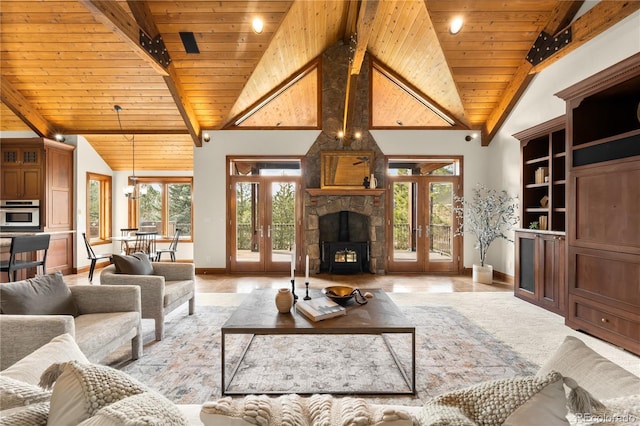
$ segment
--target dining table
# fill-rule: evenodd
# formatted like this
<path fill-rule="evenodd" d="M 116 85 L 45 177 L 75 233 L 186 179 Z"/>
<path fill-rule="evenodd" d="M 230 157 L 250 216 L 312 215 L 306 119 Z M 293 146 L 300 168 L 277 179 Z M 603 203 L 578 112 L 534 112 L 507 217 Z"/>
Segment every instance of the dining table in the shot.
<path fill-rule="evenodd" d="M 129 235 L 117 236 L 112 236 L 110 241 L 123 242 L 122 250 L 121 254 L 132 254 L 136 252 L 145 252 L 152 261 L 157 257 L 156 242 L 159 239 L 164 237 L 156 232 L 142 232 L 138 231 Z"/>

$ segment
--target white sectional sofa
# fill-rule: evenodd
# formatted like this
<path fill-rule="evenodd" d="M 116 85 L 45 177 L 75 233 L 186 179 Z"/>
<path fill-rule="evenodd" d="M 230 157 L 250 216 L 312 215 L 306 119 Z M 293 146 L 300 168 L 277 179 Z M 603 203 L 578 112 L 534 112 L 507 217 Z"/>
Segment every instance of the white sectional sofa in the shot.
<path fill-rule="evenodd" d="M 54 419 L 56 424 L 117 424 L 124 419 L 135 422 L 138 417 L 149 424 L 167 424 L 245 426 L 260 424 L 271 425 L 304 425 L 331 424 L 394 426 L 444 424 L 474 425 L 479 422 L 477 416 L 482 415 L 484 424 L 541 425 L 567 424 L 576 425 L 592 424 L 596 420 L 619 420 L 618 424 L 631 425 L 640 423 L 640 378 L 634 375 L 596 353 L 577 338 L 568 336 L 535 377 L 517 378 L 484 383 L 437 397 L 420 407 L 380 405 L 368 404 L 366 399 L 333 397 L 326 395 L 316 395 L 304 398 L 294 395 L 275 397 L 256 395 L 243 398 L 224 398 L 195 405 L 174 405 L 160 395 L 138 383 L 120 371 L 90 363 L 69 335 L 62 335 L 0 373 L 0 401 L 4 402 L 0 414 L 3 424 L 12 424 L 12 416 L 36 416 L 33 424 L 46 424 L 46 418 Z M 102 400 L 99 396 L 96 409 L 87 411 L 87 400 L 96 395 L 87 395 L 80 383 L 96 374 L 100 375 L 99 384 L 107 389 L 121 389 L 125 382 L 129 389 L 141 386 L 133 395 L 124 395 L 111 401 Z M 608 409 L 594 409 L 592 413 L 567 413 L 567 398 L 575 382 L 604 404 Z M 62 367 L 50 393 L 36 387 L 41 374 L 51 364 L 74 360 Z M 487 416 L 495 418 L 495 423 L 487 422 Z M 7 399 L 14 405 L 6 408 Z M 20 401 L 19 394 L 27 396 Z"/>

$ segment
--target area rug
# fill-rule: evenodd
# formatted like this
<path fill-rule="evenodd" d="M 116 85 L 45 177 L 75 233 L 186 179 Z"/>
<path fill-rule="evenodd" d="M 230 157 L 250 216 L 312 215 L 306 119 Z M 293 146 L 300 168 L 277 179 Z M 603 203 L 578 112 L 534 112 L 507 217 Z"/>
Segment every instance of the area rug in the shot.
<path fill-rule="evenodd" d="M 257 336 L 246 354 L 229 389 L 261 392 L 270 388 L 300 393 L 325 392 L 348 392 L 358 390 L 401 389 L 406 387 L 398 369 L 382 341 L 373 336 L 326 336 L 322 338 L 311 338 L 300 336 Z M 536 373 L 538 366 L 530 362 L 451 306 L 405 306 L 402 310 L 416 326 L 416 397 L 386 397 L 383 402 L 419 405 L 437 394 L 483 381 Z M 168 318 L 165 325 L 165 338 L 160 342 L 145 343 L 143 358 L 136 361 L 113 361 L 112 366 L 119 368 L 158 391 L 177 404 L 197 404 L 221 397 L 220 328 L 235 308 L 216 306 L 198 306 L 194 316 L 186 316 L 186 308 L 175 311 Z M 393 348 L 405 370 L 409 371 L 411 353 L 410 340 L 403 336 L 387 335 Z M 227 339 L 227 361 L 230 366 L 237 364 L 248 341 L 244 336 Z"/>

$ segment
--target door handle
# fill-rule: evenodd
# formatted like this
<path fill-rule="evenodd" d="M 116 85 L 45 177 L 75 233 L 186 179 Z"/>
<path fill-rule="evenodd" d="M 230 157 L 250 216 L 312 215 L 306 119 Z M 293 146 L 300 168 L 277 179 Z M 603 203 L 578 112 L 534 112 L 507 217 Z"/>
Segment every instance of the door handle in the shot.
<path fill-rule="evenodd" d="M 260 238 L 262 239 L 264 236 L 264 231 L 263 227 L 258 228 L 260 229 Z"/>
<path fill-rule="evenodd" d="M 267 238 L 269 238 L 270 240 L 271 236 L 271 225 L 267 225 Z"/>
<path fill-rule="evenodd" d="M 422 227 L 420 224 L 417 229 L 418 233 L 418 238 L 421 238 L 422 236 Z"/>

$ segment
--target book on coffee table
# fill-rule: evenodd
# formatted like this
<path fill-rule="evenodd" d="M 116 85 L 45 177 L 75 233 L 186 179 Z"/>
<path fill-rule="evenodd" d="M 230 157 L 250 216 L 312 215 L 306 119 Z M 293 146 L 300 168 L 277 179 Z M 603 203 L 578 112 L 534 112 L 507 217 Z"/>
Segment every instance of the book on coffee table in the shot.
<path fill-rule="evenodd" d="M 296 310 L 298 311 L 308 318 L 315 322 L 347 314 L 346 313 L 346 308 L 331 300 L 325 297 L 321 297 L 305 301 L 306 300 L 299 300 L 296 304 Z"/>

